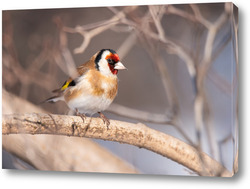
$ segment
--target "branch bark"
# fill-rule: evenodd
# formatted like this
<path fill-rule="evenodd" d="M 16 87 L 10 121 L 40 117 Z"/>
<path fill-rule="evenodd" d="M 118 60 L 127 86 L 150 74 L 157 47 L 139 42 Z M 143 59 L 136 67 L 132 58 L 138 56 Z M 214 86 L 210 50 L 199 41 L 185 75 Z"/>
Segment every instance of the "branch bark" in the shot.
<path fill-rule="evenodd" d="M 83 137 L 93 138 L 119 142 L 133 145 L 150 150 L 173 160 L 181 164 L 203 176 L 220 176 L 229 177 L 233 175 L 216 161 L 211 158 L 203 152 L 199 152 L 193 147 L 171 136 L 155 130 L 151 129 L 140 123 L 135 124 L 111 120 L 110 122 L 109 129 L 104 125 L 101 119 L 97 118 L 86 118 L 84 123 L 80 117 L 76 116 L 55 115 L 49 114 L 39 114 L 34 113 L 30 114 L 21 114 L 3 115 L 2 133 L 3 135 L 12 134 L 44 134 L 61 135 Z M 202 159 L 201 162 L 200 155 Z"/>

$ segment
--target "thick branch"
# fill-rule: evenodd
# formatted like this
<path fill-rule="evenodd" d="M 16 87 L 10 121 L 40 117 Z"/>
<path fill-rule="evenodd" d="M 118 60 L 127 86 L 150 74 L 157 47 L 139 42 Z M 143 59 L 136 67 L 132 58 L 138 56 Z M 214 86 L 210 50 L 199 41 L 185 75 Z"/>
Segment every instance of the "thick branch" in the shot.
<path fill-rule="evenodd" d="M 64 135 L 71 136 L 86 137 L 107 140 L 130 144 L 150 150 L 173 160 L 204 176 L 224 176 L 228 177 L 233 175 L 217 162 L 204 153 L 201 153 L 203 161 L 200 160 L 200 155 L 195 148 L 171 136 L 149 128 L 142 124 L 135 124 L 111 120 L 108 130 L 100 118 L 86 118 L 84 123 L 80 117 L 74 116 L 43 114 L 34 114 L 23 114 L 3 115 L 3 121 L 2 134 L 16 134 L 20 133 L 31 134 L 45 134 Z"/>

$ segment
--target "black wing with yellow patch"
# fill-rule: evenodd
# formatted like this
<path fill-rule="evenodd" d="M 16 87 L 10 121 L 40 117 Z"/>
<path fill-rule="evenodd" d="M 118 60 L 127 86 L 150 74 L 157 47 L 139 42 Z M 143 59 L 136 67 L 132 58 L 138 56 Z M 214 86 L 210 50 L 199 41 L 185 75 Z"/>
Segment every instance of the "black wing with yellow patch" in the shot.
<path fill-rule="evenodd" d="M 76 84 L 74 80 L 70 79 L 66 81 L 65 82 L 61 88 L 62 91 L 71 86 L 75 86 Z"/>
<path fill-rule="evenodd" d="M 79 77 L 83 75 L 87 72 L 93 67 L 90 67 L 95 65 L 91 62 L 90 61 L 86 62 L 86 63 L 82 65 L 77 68 L 78 75 L 79 76 L 74 79 L 70 78 L 64 82 L 64 83 L 61 88 L 57 89 L 51 92 L 56 93 L 61 93 L 67 89 L 67 88 L 71 86 L 75 86 Z"/>
<path fill-rule="evenodd" d="M 66 81 L 65 82 L 60 89 L 57 89 L 53 91 L 51 91 L 55 93 L 62 92 L 66 89 L 71 86 L 75 86 L 76 84 L 76 82 L 72 79 L 71 78 Z"/>

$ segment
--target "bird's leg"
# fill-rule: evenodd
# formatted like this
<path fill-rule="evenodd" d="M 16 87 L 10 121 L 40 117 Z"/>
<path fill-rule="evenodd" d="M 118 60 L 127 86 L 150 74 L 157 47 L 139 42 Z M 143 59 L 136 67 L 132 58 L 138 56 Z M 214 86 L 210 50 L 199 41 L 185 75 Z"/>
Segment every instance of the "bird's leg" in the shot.
<path fill-rule="evenodd" d="M 100 116 L 100 117 L 103 121 L 105 125 L 106 123 L 107 129 L 109 129 L 110 121 L 109 120 L 103 113 L 99 112 L 98 112 Z"/>
<path fill-rule="evenodd" d="M 75 112 L 76 110 L 76 115 L 82 118 L 84 124 L 86 118 L 85 114 L 79 113 L 78 109 L 76 107 Z"/>

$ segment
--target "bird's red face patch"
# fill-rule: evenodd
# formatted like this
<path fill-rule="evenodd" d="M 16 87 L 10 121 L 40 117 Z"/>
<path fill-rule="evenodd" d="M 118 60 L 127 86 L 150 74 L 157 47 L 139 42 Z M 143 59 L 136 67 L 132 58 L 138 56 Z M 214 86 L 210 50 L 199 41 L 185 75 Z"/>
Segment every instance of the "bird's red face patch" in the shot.
<path fill-rule="evenodd" d="M 118 55 L 116 54 L 110 53 L 110 54 L 106 56 L 106 61 L 107 59 L 108 65 L 109 67 L 111 72 L 116 75 L 118 72 L 118 70 L 116 69 L 114 69 L 116 63 L 120 61 L 120 59 Z"/>
<path fill-rule="evenodd" d="M 114 54 L 110 53 L 110 54 L 106 56 L 106 60 L 110 59 L 114 62 L 112 63 L 116 63 L 120 61 L 120 59 L 118 55 L 119 54 Z"/>
<path fill-rule="evenodd" d="M 119 56 L 117 55 L 119 54 L 112 54 L 112 58 L 115 62 L 119 62 L 120 60 Z"/>
<path fill-rule="evenodd" d="M 108 64 L 109 67 L 111 72 L 115 75 L 119 72 L 118 71 L 117 69 L 114 69 L 114 65 Z"/>

